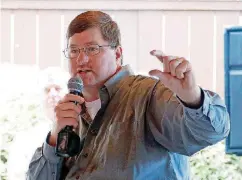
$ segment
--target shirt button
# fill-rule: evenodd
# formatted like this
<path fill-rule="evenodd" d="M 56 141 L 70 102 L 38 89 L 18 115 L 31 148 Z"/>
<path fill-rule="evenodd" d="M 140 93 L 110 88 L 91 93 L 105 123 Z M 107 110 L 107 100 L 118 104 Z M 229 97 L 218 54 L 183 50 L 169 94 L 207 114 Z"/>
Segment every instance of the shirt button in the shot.
<path fill-rule="evenodd" d="M 96 136 L 98 134 L 98 130 L 96 129 L 92 129 L 91 131 L 92 135 Z"/>
<path fill-rule="evenodd" d="M 89 157 L 88 156 L 88 153 L 84 153 L 82 156 L 85 158 Z"/>

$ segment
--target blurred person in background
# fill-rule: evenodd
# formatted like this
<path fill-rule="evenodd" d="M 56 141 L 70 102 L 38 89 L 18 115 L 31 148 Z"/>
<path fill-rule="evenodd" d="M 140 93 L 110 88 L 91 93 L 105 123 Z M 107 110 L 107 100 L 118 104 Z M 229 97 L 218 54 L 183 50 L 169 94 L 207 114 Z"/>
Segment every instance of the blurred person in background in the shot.
<path fill-rule="evenodd" d="M 39 120 L 37 124 L 31 128 L 26 130 L 22 132 L 18 132 L 14 138 L 12 144 L 10 148 L 7 169 L 7 180 L 26 180 L 26 174 L 28 167 L 30 161 L 36 148 L 41 146 L 54 120 L 54 108 L 59 100 L 67 93 L 67 81 L 70 75 L 59 67 L 49 67 L 40 72 L 39 81 L 40 99 L 40 109 L 43 114 L 39 115 Z"/>

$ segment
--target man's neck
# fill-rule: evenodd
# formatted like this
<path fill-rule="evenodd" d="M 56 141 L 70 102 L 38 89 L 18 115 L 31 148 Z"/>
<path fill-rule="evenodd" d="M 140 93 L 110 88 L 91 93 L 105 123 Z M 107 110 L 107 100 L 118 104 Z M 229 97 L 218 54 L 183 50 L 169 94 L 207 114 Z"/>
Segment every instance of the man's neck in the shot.
<path fill-rule="evenodd" d="M 84 98 L 86 102 L 89 102 L 99 99 L 99 93 L 98 88 L 92 87 L 87 87 L 85 88 L 84 88 L 82 93 L 83 93 Z"/>
<path fill-rule="evenodd" d="M 82 92 L 83 95 L 86 102 L 90 102 L 96 100 L 100 98 L 99 95 L 99 90 L 107 80 L 114 76 L 121 68 L 121 66 L 118 66 L 114 74 L 112 75 L 106 80 L 102 82 L 98 85 L 94 86 L 89 86 L 84 88 Z"/>

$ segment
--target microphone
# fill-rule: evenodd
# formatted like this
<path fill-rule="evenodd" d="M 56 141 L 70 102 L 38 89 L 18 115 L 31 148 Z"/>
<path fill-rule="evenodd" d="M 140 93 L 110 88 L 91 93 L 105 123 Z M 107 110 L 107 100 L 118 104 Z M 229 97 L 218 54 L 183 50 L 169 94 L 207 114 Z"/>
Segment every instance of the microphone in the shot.
<path fill-rule="evenodd" d="M 81 96 L 81 93 L 83 89 L 83 83 L 81 79 L 77 77 L 72 77 L 74 78 L 70 78 L 68 82 L 68 86 L 67 84 L 69 91 L 69 93 L 72 94 L 76 95 Z M 77 105 L 79 103 L 77 102 L 73 102 Z"/>
<path fill-rule="evenodd" d="M 83 147 L 83 143 L 80 142 L 80 138 L 78 134 L 75 133 L 72 126 L 67 125 L 58 133 L 56 146 L 55 149 L 55 153 L 57 156 L 64 157 L 71 157 L 76 155 L 79 154 Z M 69 93 L 72 94 L 80 96 L 82 96 L 83 84 L 82 80 L 81 79 L 77 77 L 74 77 L 69 79 L 68 84 Z M 73 103 L 77 104 L 79 103 L 75 101 Z"/>

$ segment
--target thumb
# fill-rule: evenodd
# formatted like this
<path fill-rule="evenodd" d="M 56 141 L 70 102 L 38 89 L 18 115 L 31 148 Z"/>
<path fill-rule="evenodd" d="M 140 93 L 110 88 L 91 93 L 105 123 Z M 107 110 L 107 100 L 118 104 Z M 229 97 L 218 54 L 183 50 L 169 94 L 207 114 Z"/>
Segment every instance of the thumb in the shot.
<path fill-rule="evenodd" d="M 168 76 L 167 78 L 168 74 L 163 72 L 159 70 L 151 70 L 150 72 L 149 70 L 149 75 L 158 77 L 162 82 L 165 81 L 169 80 L 168 79 Z"/>
<path fill-rule="evenodd" d="M 160 80 L 164 85 L 172 90 L 173 90 L 177 89 L 175 87 L 178 83 L 179 85 L 179 80 L 172 76 L 168 73 L 163 72 L 159 70 L 152 70 L 148 73 L 152 76 L 155 76 L 159 78 Z"/>

